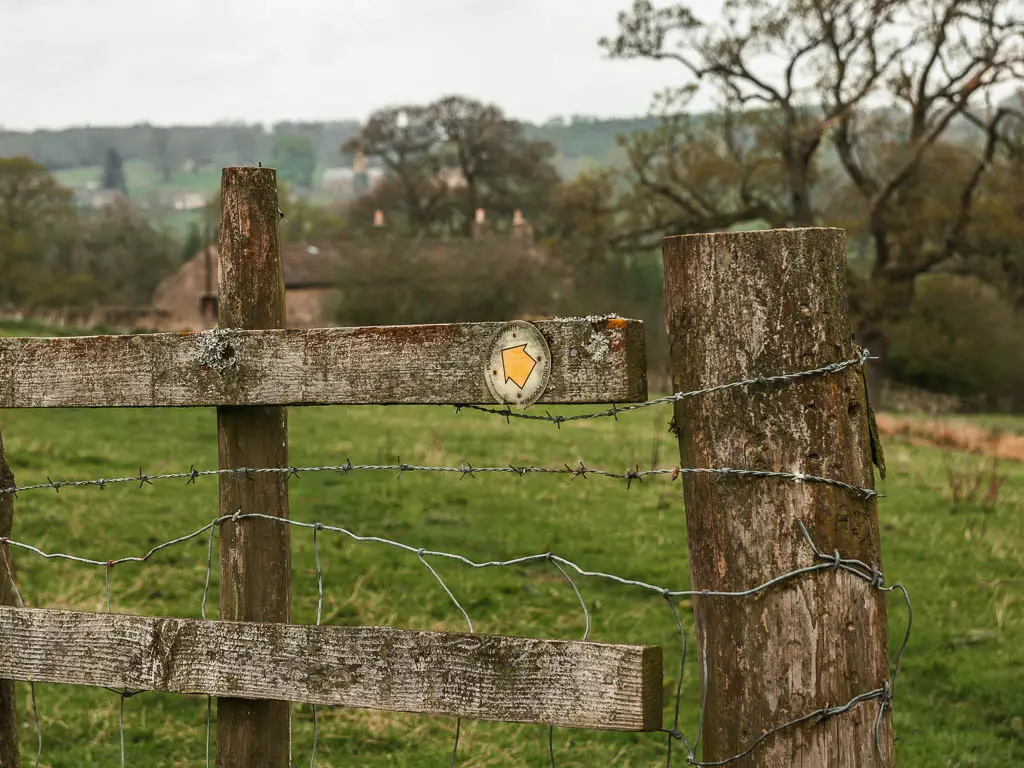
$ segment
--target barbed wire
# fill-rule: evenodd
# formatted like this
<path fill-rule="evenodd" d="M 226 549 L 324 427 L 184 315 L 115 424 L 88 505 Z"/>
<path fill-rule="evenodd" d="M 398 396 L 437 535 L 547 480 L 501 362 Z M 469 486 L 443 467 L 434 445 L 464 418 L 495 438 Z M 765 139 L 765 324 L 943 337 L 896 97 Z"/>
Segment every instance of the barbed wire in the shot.
<path fill-rule="evenodd" d="M 672 741 L 680 741 L 685 748 L 687 764 L 700 767 L 726 766 L 746 757 L 771 736 L 806 722 L 818 722 L 849 711 L 867 701 L 879 701 L 875 730 L 875 747 L 882 760 L 880 729 L 885 710 L 891 709 L 896 683 L 912 629 L 912 609 L 909 594 L 902 584 L 886 586 L 883 572 L 859 559 L 845 558 L 837 551 L 830 555 L 822 551 L 813 540 L 804 524 L 798 520 L 799 530 L 810 549 L 814 563 L 791 570 L 745 590 L 673 589 L 632 578 L 587 569 L 551 551 L 501 560 L 476 561 L 462 554 L 417 547 L 384 537 L 357 534 L 343 527 L 316 522 L 306 522 L 260 513 L 238 513 L 221 515 L 191 532 L 154 546 L 143 555 L 101 560 L 57 552 L 47 552 L 37 546 L 1 536 L 0 544 L 18 548 L 48 560 L 61 559 L 109 570 L 121 564 L 145 562 L 160 551 L 208 535 L 207 569 L 200 611 L 204 618 L 212 571 L 212 542 L 215 529 L 227 522 L 262 520 L 313 531 L 317 586 L 317 624 L 322 616 L 323 579 L 318 540 L 320 532 L 339 533 L 356 542 L 376 543 L 415 555 L 430 573 L 466 621 L 470 632 L 475 631 L 469 614 L 435 568 L 428 561 L 428 557 L 454 561 L 475 569 L 499 568 L 538 562 L 551 563 L 569 582 L 584 614 L 585 638 L 589 637 L 591 622 L 590 612 L 570 574 L 602 580 L 655 593 L 667 601 L 680 631 L 682 656 L 672 729 L 662 729 L 668 735 L 667 766 L 672 766 Z M 841 706 L 820 708 L 766 730 L 742 752 L 724 760 L 705 762 L 696 759 L 700 738 L 691 744 L 678 727 L 687 642 L 683 624 L 673 600 L 679 598 L 740 598 L 753 596 L 779 584 L 820 571 L 841 571 L 851 574 L 884 593 L 900 591 L 908 611 L 907 627 L 890 675 L 879 687 L 856 695 Z M 707 706 L 708 661 L 706 635 L 701 654 L 703 687 L 700 708 L 700 728 Z M 123 766 L 124 762 L 124 700 L 139 692 L 117 691 L 121 696 L 120 722 Z M 24 603 L 9 560 L 5 555 L 8 574 L 21 607 Z M 462 724 L 458 718 L 450 765 L 454 767 Z M 208 696 L 206 750 L 208 766 L 211 723 L 210 710 L 211 700 Z M 318 728 L 314 709 L 314 738 L 311 767 L 315 765 Z M 550 757 L 554 766 L 553 728 L 549 732 Z M 42 738 L 37 716 L 40 755 L 42 750 Z"/>
<path fill-rule="evenodd" d="M 588 413 L 565 415 L 554 415 L 546 411 L 543 415 L 514 410 L 510 404 L 503 408 L 497 408 L 472 404 L 458 404 L 454 406 L 457 414 L 463 410 L 468 410 L 486 413 L 503 417 L 509 424 L 513 418 L 517 419 L 552 423 L 560 428 L 561 424 L 569 422 L 607 418 L 617 419 L 619 415 L 663 404 L 670 403 L 738 388 L 787 383 L 805 378 L 836 374 L 853 367 L 864 366 L 869 359 L 873 359 L 867 349 L 862 349 L 857 357 L 798 372 L 748 378 L 696 390 L 679 392 L 663 397 L 623 406 L 614 405 L 608 409 Z"/>
<path fill-rule="evenodd" d="M 207 565 L 200 610 L 204 620 L 213 567 L 213 542 L 216 530 L 225 523 L 259 519 L 312 531 L 317 584 L 316 626 L 322 622 L 323 574 L 318 538 L 322 532 L 339 533 L 356 542 L 376 543 L 414 554 L 462 616 L 471 634 L 475 631 L 471 616 L 428 558 L 454 561 L 474 569 L 504 567 L 547 561 L 567 580 L 582 610 L 585 627 L 582 640 L 589 639 L 592 623 L 589 609 L 573 576 L 596 579 L 661 595 L 671 612 L 680 638 L 681 660 L 671 729 L 661 729 L 667 736 L 667 768 L 671 768 L 674 742 L 679 741 L 685 750 L 686 763 L 695 766 L 726 766 L 749 756 L 773 735 L 805 723 L 819 723 L 873 701 L 879 702 L 873 735 L 879 759 L 884 761 L 880 730 L 886 710 L 891 709 L 895 687 L 912 628 L 912 609 L 909 594 L 901 584 L 886 586 L 882 571 L 860 560 L 842 557 L 838 551 L 830 555 L 819 549 L 801 521 L 798 526 L 811 551 L 813 561 L 744 590 L 671 589 L 632 578 L 587 569 L 550 551 L 503 560 L 475 561 L 463 555 L 418 547 L 382 537 L 359 535 L 343 527 L 294 520 L 240 510 L 230 515 L 220 515 L 196 530 L 153 546 L 143 555 L 101 560 L 58 552 L 47 552 L 34 545 L 3 537 L 0 542 L 49 560 L 60 559 L 104 568 L 105 605 L 110 613 L 110 569 L 125 563 L 143 563 L 164 550 L 208 534 Z M 691 743 L 678 727 L 688 646 L 686 631 L 676 603 L 680 598 L 748 598 L 788 581 L 831 570 L 847 572 L 883 593 L 900 592 L 907 607 L 907 627 L 889 676 L 876 688 L 855 695 L 840 706 L 825 706 L 765 730 L 741 752 L 722 760 L 701 762 L 696 757 L 707 707 L 708 675 L 707 627 L 694 626 L 695 633 L 703 630 L 700 644 L 701 688 L 697 739 Z M 288 480 L 308 472 L 396 472 L 399 479 L 406 472 L 446 473 L 473 478 L 478 474 L 559 475 L 573 479 L 595 477 L 626 481 L 626 489 L 648 477 L 663 476 L 673 481 L 685 474 L 814 483 L 839 488 L 868 500 L 880 496 L 877 491 L 832 478 L 796 472 L 724 467 L 673 467 L 617 471 L 588 467 L 581 461 L 576 467 L 499 466 L 430 466 L 405 463 L 356 465 L 346 458 L 346 464 L 199 470 L 193 464 L 187 472 L 146 474 L 140 469 L 136 476 L 58 481 L 0 488 L 0 495 L 48 489 L 58 492 L 62 489 L 138 483 L 139 488 L 161 481 L 184 479 L 190 486 L 203 476 L 240 475 L 253 479 L 260 474 L 280 474 Z M 597 412 L 568 415 L 537 414 L 473 405 L 455 405 L 456 411 L 467 409 L 513 418 L 555 423 L 608 418 L 650 407 L 737 388 L 789 383 L 803 378 L 835 374 L 866 363 L 870 355 L 863 349 L 857 357 L 796 373 L 750 378 Z M 125 765 L 125 700 L 142 692 L 119 690 L 119 726 L 121 766 Z M 309 768 L 315 768 L 319 739 L 318 707 L 312 706 L 312 746 Z M 205 752 L 207 768 L 211 765 L 212 696 L 207 696 Z M 36 767 L 42 754 L 42 734 L 33 684 L 31 690 L 38 745 Z M 457 718 L 449 766 L 455 767 L 461 732 L 461 718 Z M 5 551 L 4 560 L 20 606 L 25 605 Z M 553 726 L 548 728 L 548 751 L 552 768 L 556 768 Z"/>
<path fill-rule="evenodd" d="M 858 486 L 841 480 L 805 473 L 730 467 L 674 467 L 641 470 L 638 465 L 632 470 L 617 471 L 587 466 L 582 460 L 574 467 L 567 463 L 557 467 L 519 466 L 477 466 L 467 463 L 454 466 L 420 465 L 399 462 L 390 464 L 353 464 L 347 458 L 345 464 L 313 466 L 247 467 L 197 470 L 193 464 L 188 471 L 145 475 L 140 468 L 138 475 L 130 476 L 54 481 L 47 477 L 47 482 L 0 488 L 0 495 L 12 495 L 41 490 L 59 491 L 68 488 L 96 487 L 102 490 L 111 485 L 137 483 L 140 489 L 157 481 L 184 480 L 191 485 L 201 478 L 238 474 L 250 478 L 260 475 L 285 475 L 289 480 L 302 474 L 313 473 L 394 472 L 399 478 L 406 473 L 438 473 L 457 474 L 463 479 L 482 474 L 553 475 L 568 476 L 572 479 L 595 477 L 626 481 L 626 489 L 648 477 L 667 476 L 673 481 L 684 475 L 707 475 L 756 479 L 776 479 L 833 486 L 868 499 L 882 497 L 876 489 Z"/>

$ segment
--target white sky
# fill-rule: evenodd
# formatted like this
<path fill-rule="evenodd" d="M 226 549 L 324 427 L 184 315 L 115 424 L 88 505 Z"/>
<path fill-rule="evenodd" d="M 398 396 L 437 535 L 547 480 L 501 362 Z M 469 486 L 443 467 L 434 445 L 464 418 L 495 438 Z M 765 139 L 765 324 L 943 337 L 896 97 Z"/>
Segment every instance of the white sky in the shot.
<path fill-rule="evenodd" d="M 445 94 L 457 93 L 496 102 L 512 117 L 540 122 L 554 115 L 630 116 L 646 113 L 653 92 L 684 82 L 685 72 L 671 62 L 609 61 L 597 44 L 598 37 L 616 32 L 616 13 L 632 4 L 629 0 L 0 0 L 0 126 L 9 129 L 59 128 L 71 125 L 187 124 L 232 120 L 249 121 L 363 119 L 375 108 L 398 102 L 425 102 Z M 715 8 L 720 0 L 701 0 L 698 5 Z"/>

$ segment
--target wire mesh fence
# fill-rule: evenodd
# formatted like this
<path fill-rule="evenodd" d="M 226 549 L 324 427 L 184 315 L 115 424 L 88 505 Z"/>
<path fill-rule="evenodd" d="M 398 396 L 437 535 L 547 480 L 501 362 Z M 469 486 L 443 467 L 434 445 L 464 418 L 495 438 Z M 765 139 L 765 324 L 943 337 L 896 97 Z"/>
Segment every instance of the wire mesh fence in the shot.
<path fill-rule="evenodd" d="M 864 706 L 876 706 L 875 736 L 879 759 L 883 759 L 879 732 L 886 710 L 891 708 L 902 661 L 910 636 L 912 612 L 909 594 L 901 584 L 888 585 L 878 567 L 835 551 L 823 552 L 801 521 L 791 534 L 802 546 L 804 565 L 742 590 L 681 589 L 650 582 L 633 574 L 624 575 L 595 570 L 549 550 L 506 559 L 480 560 L 460 553 L 439 550 L 318 521 L 299 521 L 240 509 L 230 515 L 219 515 L 200 527 L 158 543 L 141 554 L 102 559 L 52 551 L 16 538 L 0 537 L 0 544 L 46 561 L 63 561 L 80 566 L 103 569 L 105 610 L 111 611 L 111 570 L 147 562 L 159 553 L 206 537 L 204 584 L 200 601 L 200 615 L 205 619 L 213 574 L 215 536 L 224 524 L 258 519 L 310 535 L 315 563 L 316 597 L 315 624 L 320 625 L 323 616 L 325 559 L 321 552 L 322 536 L 337 536 L 356 544 L 385 547 L 416 559 L 465 622 L 468 632 L 474 633 L 473 617 L 434 564 L 445 561 L 470 569 L 505 569 L 515 566 L 554 569 L 578 602 L 584 626 L 583 641 L 590 638 L 593 619 L 580 585 L 589 579 L 614 586 L 640 599 L 653 597 L 663 600 L 678 631 L 680 670 L 674 689 L 671 725 L 662 729 L 665 740 L 665 762 L 669 768 L 678 761 L 678 744 L 688 765 L 725 767 L 750 755 L 774 735 L 809 722 L 819 723 Z M 866 590 L 900 594 L 907 609 L 906 629 L 887 678 L 878 687 L 859 692 L 843 703 L 821 707 L 780 723 L 766 724 L 744 750 L 723 760 L 704 762 L 699 759 L 700 736 L 685 735 L 678 724 L 689 643 L 680 612 L 680 600 L 748 599 L 817 573 L 835 573 L 834 589 L 847 589 L 840 580 L 852 578 Z M 228 474 L 254 478 L 262 474 L 278 474 L 294 480 L 308 473 L 393 473 L 397 480 L 407 473 L 438 473 L 462 481 L 484 475 L 522 479 L 549 476 L 586 480 L 592 478 L 623 482 L 627 488 L 648 478 L 672 481 L 694 474 L 749 481 L 820 484 L 865 500 L 876 497 L 878 492 L 831 477 L 736 467 L 679 467 L 645 470 L 616 470 L 579 464 L 558 466 L 474 466 L 468 462 L 452 466 L 397 463 L 354 464 L 347 459 L 342 463 L 307 466 L 198 469 L 193 465 L 186 471 L 115 477 L 57 480 L 0 488 L 0 496 L 80 489 L 103 490 L 109 486 L 147 486 L 179 480 L 190 487 L 205 479 Z M 643 408 L 733 388 L 782 385 L 808 377 L 833 375 L 866 362 L 866 351 L 853 359 L 797 373 L 754 378 L 591 414 L 541 417 L 512 411 L 485 409 L 506 417 L 527 417 L 560 424 L 584 419 L 611 418 Z M 141 691 L 119 690 L 119 729 L 121 766 L 128 764 L 125 746 L 125 701 Z M 36 734 L 36 766 L 40 762 L 45 742 L 33 685 L 30 693 Z M 699 639 L 699 676 L 702 681 L 709 675 L 707 637 L 695 626 Z M 21 608 L 26 606 L 16 573 L 3 546 L 5 570 Z M 212 699 L 208 698 L 206 712 L 205 764 L 211 765 Z M 457 764 L 462 721 L 457 720 L 449 764 Z M 314 705 L 311 768 L 317 762 L 318 714 Z M 552 767 L 558 764 L 552 727 L 548 735 L 548 754 Z M 703 723 L 707 705 L 706 684 L 700 693 L 699 722 Z"/>

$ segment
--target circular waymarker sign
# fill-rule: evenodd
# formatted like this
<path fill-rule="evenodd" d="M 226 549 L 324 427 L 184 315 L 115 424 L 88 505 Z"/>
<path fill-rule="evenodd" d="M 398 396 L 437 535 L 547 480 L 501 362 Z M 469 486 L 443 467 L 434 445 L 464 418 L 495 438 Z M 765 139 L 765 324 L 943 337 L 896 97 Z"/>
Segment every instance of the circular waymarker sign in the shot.
<path fill-rule="evenodd" d="M 499 403 L 524 407 L 532 404 L 540 398 L 549 383 L 551 364 L 550 350 L 545 338 L 535 326 L 525 321 L 513 321 L 502 327 L 494 338 L 485 372 L 485 380 L 490 391 Z"/>

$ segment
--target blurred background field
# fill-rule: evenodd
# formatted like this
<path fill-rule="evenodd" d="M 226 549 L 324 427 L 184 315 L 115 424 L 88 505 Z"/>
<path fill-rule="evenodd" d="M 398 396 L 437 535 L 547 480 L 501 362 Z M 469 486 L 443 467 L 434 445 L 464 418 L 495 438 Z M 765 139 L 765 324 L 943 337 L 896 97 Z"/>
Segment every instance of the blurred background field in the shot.
<path fill-rule="evenodd" d="M 879 506 L 886 578 L 908 586 L 916 620 L 894 704 L 899 765 L 1015 766 L 1024 756 L 1024 468 L 1019 461 L 991 459 L 995 443 L 972 452 L 895 433 L 884 438 L 889 472 Z M 689 584 L 681 487 L 663 476 L 626 487 L 624 481 L 537 476 L 459 476 L 309 473 L 291 480 L 292 516 L 485 561 L 553 551 L 585 567 L 681 589 Z M 434 465 L 587 464 L 611 469 L 669 467 L 679 462 L 665 407 L 557 428 L 441 407 L 327 407 L 290 410 L 290 462 L 299 465 L 408 462 Z M 19 485 L 59 479 L 130 476 L 216 467 L 215 413 L 211 410 L 113 410 L 0 412 L 0 427 Z M 217 514 L 216 478 L 204 478 L 191 487 L 183 481 L 25 492 L 17 499 L 14 538 L 43 548 L 101 559 L 142 554 L 153 545 L 203 526 Z M 465 627 L 462 616 L 414 555 L 323 533 L 324 623 L 457 630 Z M 571 588 L 557 571 L 544 563 L 481 572 L 438 560 L 436 566 L 481 631 L 556 638 L 581 638 L 585 620 Z M 321 708 L 318 765 L 447 766 L 455 727 L 450 719 Z M 37 685 L 45 766 L 108 765 L 119 761 L 118 695 L 103 690 Z M 113 611 L 199 617 L 206 570 L 207 536 L 203 535 L 140 564 L 117 566 L 109 576 Z M 127 765 L 185 765 L 203 761 L 206 700 L 145 693 L 124 704 Z M 592 640 L 661 644 L 665 649 L 665 703 L 671 707 L 679 664 L 674 620 L 659 596 L 591 579 L 576 580 L 592 614 Z M 104 570 L 15 553 L 21 589 L 29 606 L 104 610 Z M 665 738 L 652 734 L 613 734 L 557 730 L 554 739 L 559 766 L 656 766 L 664 763 Z M 547 729 L 506 724 L 464 723 L 458 765 L 546 765 Z M 317 592 L 311 533 L 293 529 L 293 620 L 313 621 Z M 682 729 L 694 734 L 699 704 L 690 607 L 684 601 L 682 615 L 691 642 L 683 688 Z M 984 416 L 929 417 L 928 424 L 1023 433 L 1019 419 Z M 19 685 L 22 749 L 28 765 L 35 757 L 35 735 L 27 686 Z M 310 708 L 294 707 L 294 759 L 308 759 L 312 736 Z M 901 600 L 889 598 L 891 647 L 894 654 L 907 620 Z M 208 606 L 216 606 L 216 563 Z"/>

